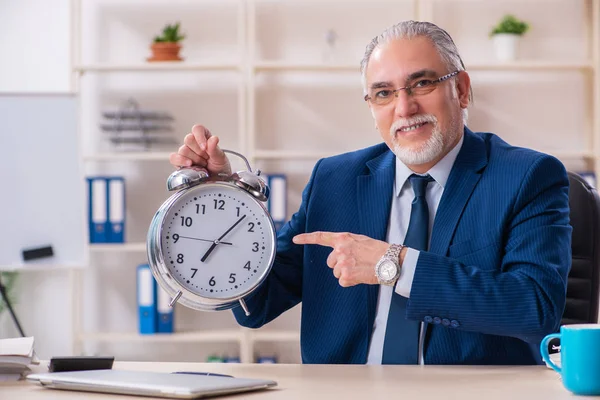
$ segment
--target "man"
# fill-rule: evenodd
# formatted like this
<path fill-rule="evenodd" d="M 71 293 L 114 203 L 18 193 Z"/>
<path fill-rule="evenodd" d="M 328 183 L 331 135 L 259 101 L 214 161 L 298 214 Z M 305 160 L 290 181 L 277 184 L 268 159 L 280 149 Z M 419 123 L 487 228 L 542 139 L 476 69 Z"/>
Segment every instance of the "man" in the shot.
<path fill-rule="evenodd" d="M 306 363 L 433 364 L 541 364 L 538 347 L 542 337 L 558 329 L 565 304 L 566 286 L 571 256 L 567 174 L 562 164 L 553 157 L 530 150 L 513 147 L 491 133 L 472 133 L 465 125 L 471 91 L 470 80 L 451 37 L 432 23 L 405 21 L 390 28 L 368 45 L 361 67 L 366 101 L 385 143 L 318 161 L 304 191 L 302 205 L 278 236 L 277 258 L 266 281 L 246 301 L 252 315 L 234 309 L 236 320 L 243 326 L 258 328 L 302 301 L 301 342 L 302 360 Z M 229 171 L 229 163 L 218 147 L 218 139 L 198 124 L 184 140 L 184 145 L 170 158 L 173 166 L 198 164 L 212 172 Z"/>

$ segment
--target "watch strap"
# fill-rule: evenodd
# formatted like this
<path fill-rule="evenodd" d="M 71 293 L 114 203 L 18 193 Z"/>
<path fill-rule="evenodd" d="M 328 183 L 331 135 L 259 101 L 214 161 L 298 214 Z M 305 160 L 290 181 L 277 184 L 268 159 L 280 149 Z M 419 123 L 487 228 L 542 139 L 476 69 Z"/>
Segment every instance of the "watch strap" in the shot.
<path fill-rule="evenodd" d="M 399 256 L 401 251 L 405 246 L 401 244 L 391 244 L 384 255 L 385 258 L 391 259 L 395 260 L 399 267 L 400 267 Z"/>

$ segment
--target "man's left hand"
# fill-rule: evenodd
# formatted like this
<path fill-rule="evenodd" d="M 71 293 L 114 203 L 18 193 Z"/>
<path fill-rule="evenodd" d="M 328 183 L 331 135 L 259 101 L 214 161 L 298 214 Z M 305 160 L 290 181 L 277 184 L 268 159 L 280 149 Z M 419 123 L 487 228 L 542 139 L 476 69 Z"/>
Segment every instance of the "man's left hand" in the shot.
<path fill-rule="evenodd" d="M 314 244 L 334 248 L 327 260 L 327 265 L 333 269 L 333 273 L 342 287 L 348 287 L 363 283 L 366 284 L 378 284 L 374 269 L 375 265 L 388 249 L 389 244 L 383 241 L 376 240 L 363 235 L 359 235 L 346 232 L 341 233 L 335 232 L 322 232 L 318 231 L 298 235 L 293 238 L 293 242 L 297 244 Z"/>

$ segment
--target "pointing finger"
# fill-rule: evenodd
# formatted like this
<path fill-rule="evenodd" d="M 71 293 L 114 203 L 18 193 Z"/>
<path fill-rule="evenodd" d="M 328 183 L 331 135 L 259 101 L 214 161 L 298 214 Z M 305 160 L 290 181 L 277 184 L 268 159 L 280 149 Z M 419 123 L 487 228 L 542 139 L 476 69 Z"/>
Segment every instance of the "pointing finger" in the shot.
<path fill-rule="evenodd" d="M 318 232 L 306 233 L 297 235 L 293 238 L 293 242 L 297 244 L 315 244 L 325 246 L 334 247 L 336 236 L 337 238 L 338 233 L 317 231 Z"/>

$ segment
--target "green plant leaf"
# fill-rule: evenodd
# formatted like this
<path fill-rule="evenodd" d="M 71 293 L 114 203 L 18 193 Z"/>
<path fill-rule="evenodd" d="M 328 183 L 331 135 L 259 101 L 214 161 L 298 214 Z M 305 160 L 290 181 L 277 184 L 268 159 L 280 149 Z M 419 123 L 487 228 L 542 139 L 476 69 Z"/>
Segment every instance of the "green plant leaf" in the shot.
<path fill-rule="evenodd" d="M 490 33 L 490 37 L 496 34 L 504 33 L 520 35 L 520 36 L 527 32 L 530 28 L 530 25 L 526 22 L 520 20 L 511 14 L 506 14 L 503 18 L 496 26 L 494 26 Z"/>
<path fill-rule="evenodd" d="M 186 35 L 181 35 L 179 32 L 180 27 L 180 23 L 178 22 L 174 24 L 168 24 L 164 26 L 162 31 L 162 35 L 154 37 L 154 42 L 178 42 L 184 39 Z"/>
<path fill-rule="evenodd" d="M 0 279 L 6 290 L 9 301 L 13 304 L 15 303 L 15 298 L 14 287 L 17 279 L 18 273 L 16 272 L 0 272 Z M 0 296 L 0 313 L 1 315 L 5 308 L 5 302 Z"/>

